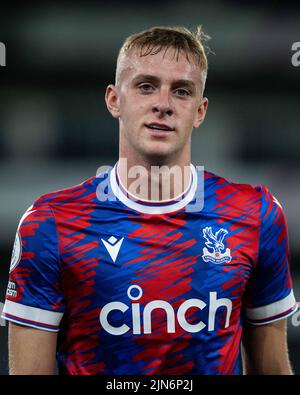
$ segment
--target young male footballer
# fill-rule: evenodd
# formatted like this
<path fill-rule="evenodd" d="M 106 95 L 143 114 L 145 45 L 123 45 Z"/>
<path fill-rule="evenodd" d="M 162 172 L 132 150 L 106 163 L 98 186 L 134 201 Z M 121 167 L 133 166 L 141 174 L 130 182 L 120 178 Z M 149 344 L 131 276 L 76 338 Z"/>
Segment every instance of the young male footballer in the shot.
<path fill-rule="evenodd" d="M 191 163 L 192 130 L 200 126 L 206 115 L 208 100 L 203 96 L 207 72 L 207 61 L 201 28 L 194 33 L 183 27 L 155 27 L 128 37 L 120 50 L 117 62 L 115 85 L 107 86 L 105 98 L 108 110 L 119 123 L 119 160 L 115 166 L 76 186 L 41 196 L 24 214 L 18 227 L 11 265 L 6 299 L 2 316 L 9 321 L 9 354 L 10 374 L 53 374 L 57 363 L 59 373 L 71 375 L 131 374 L 135 375 L 174 374 L 292 374 L 287 348 L 286 318 L 296 310 L 288 259 L 287 228 L 282 208 L 266 187 L 232 183 Z"/>

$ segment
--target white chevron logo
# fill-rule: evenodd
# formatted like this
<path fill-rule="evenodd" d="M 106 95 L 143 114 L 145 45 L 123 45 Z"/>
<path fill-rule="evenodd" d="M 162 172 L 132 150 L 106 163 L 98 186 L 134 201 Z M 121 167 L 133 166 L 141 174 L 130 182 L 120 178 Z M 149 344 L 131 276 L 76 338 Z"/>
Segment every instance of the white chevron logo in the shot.
<path fill-rule="evenodd" d="M 104 245 L 110 256 L 114 263 L 116 261 L 118 254 L 124 239 L 124 237 L 119 240 L 119 241 L 113 236 L 112 236 L 106 241 L 103 239 L 101 239 L 101 240 Z"/>

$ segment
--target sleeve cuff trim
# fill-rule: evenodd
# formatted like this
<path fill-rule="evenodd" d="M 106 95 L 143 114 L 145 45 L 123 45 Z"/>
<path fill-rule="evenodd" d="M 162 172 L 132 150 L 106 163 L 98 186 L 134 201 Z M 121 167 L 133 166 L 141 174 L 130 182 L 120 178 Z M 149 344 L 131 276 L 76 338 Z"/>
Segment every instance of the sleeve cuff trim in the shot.
<path fill-rule="evenodd" d="M 9 314 L 2 314 L 1 317 L 2 318 L 8 321 L 13 322 L 18 324 L 35 328 L 52 332 L 58 332 L 59 328 L 60 327 L 52 327 L 48 325 L 44 325 L 39 323 L 35 323 L 32 321 L 30 321 L 18 318 L 19 317 L 15 317 Z"/>
<path fill-rule="evenodd" d="M 53 329 L 57 329 L 59 325 L 63 315 L 63 313 L 40 309 L 35 307 L 28 306 L 8 300 L 6 300 L 4 306 L 2 314 L 4 318 L 8 319 L 17 320 L 21 323 L 30 325 L 30 324 L 45 328 Z"/>
<path fill-rule="evenodd" d="M 266 319 L 262 320 L 253 320 L 247 319 L 247 320 L 250 324 L 257 325 L 261 325 L 266 324 L 277 321 L 278 320 L 286 318 L 289 316 L 293 315 L 298 309 L 298 305 L 296 304 L 293 308 L 288 310 L 288 311 L 278 315 L 271 318 Z"/>
<path fill-rule="evenodd" d="M 249 321 L 257 321 L 257 322 L 270 320 L 282 318 L 278 316 L 284 315 L 288 315 L 292 312 L 297 308 L 297 304 L 294 295 L 293 291 L 292 289 L 288 296 L 280 300 L 273 303 L 267 305 L 254 308 L 246 308 L 245 310 L 246 316 Z"/>

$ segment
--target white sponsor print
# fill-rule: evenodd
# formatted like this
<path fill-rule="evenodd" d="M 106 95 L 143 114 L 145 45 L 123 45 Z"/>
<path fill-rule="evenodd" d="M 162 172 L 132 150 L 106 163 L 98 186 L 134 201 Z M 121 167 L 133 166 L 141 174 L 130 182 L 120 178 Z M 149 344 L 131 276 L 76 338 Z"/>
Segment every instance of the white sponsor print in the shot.
<path fill-rule="evenodd" d="M 9 296 L 16 298 L 17 297 L 16 284 L 15 282 L 11 281 L 9 281 L 8 284 L 6 295 Z"/>
<path fill-rule="evenodd" d="M 205 245 L 209 248 L 203 247 L 203 254 L 202 259 L 203 257 L 204 262 L 211 262 L 217 264 L 227 263 L 231 262 L 232 257 L 231 256 L 231 251 L 228 247 L 223 254 L 222 252 L 225 248 L 223 241 L 225 237 L 229 232 L 225 229 L 222 228 L 213 234 L 212 227 L 207 227 L 203 229 L 203 236 L 206 240 Z M 208 248 L 212 250 L 211 253 Z"/>
<path fill-rule="evenodd" d="M 217 292 L 209 292 L 209 301 L 208 306 L 203 300 L 194 298 L 184 301 L 175 313 L 173 306 L 169 302 L 162 300 L 153 300 L 145 305 L 142 313 L 140 303 L 129 303 L 129 306 L 122 302 L 117 301 L 108 303 L 102 307 L 99 318 L 103 329 L 110 334 L 118 336 L 123 335 L 131 330 L 133 334 L 137 335 L 144 334 L 150 334 L 153 332 L 152 325 L 152 311 L 158 309 L 165 311 L 166 323 L 166 333 L 176 333 L 176 320 L 182 329 L 189 333 L 194 333 L 199 332 L 207 326 L 209 331 L 214 331 L 217 310 L 221 307 L 226 307 L 226 320 L 224 328 L 228 328 L 232 309 L 232 303 L 230 299 L 226 298 L 217 299 Z M 132 324 L 132 329 L 125 323 L 118 326 L 113 325 L 110 319 L 110 312 L 117 311 L 124 313 L 131 308 Z M 206 308 L 208 315 L 207 323 L 200 321 L 196 323 L 189 323 L 186 316 L 187 311 L 192 308 L 196 308 L 202 310 Z M 137 285 L 133 285 L 128 288 L 127 293 L 129 299 L 134 302 L 138 300 L 142 297 L 143 291 L 141 287 Z M 133 289 L 136 295 L 132 295 Z"/>

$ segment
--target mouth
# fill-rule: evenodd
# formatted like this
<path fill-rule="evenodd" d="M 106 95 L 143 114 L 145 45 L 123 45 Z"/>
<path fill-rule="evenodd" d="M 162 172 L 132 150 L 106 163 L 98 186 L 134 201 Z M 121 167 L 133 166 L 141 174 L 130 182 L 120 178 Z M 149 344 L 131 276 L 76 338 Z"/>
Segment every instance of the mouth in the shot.
<path fill-rule="evenodd" d="M 151 123 L 149 124 L 145 124 L 146 127 L 150 130 L 155 133 L 166 133 L 173 132 L 175 129 L 170 126 L 166 124 L 156 123 Z"/>

